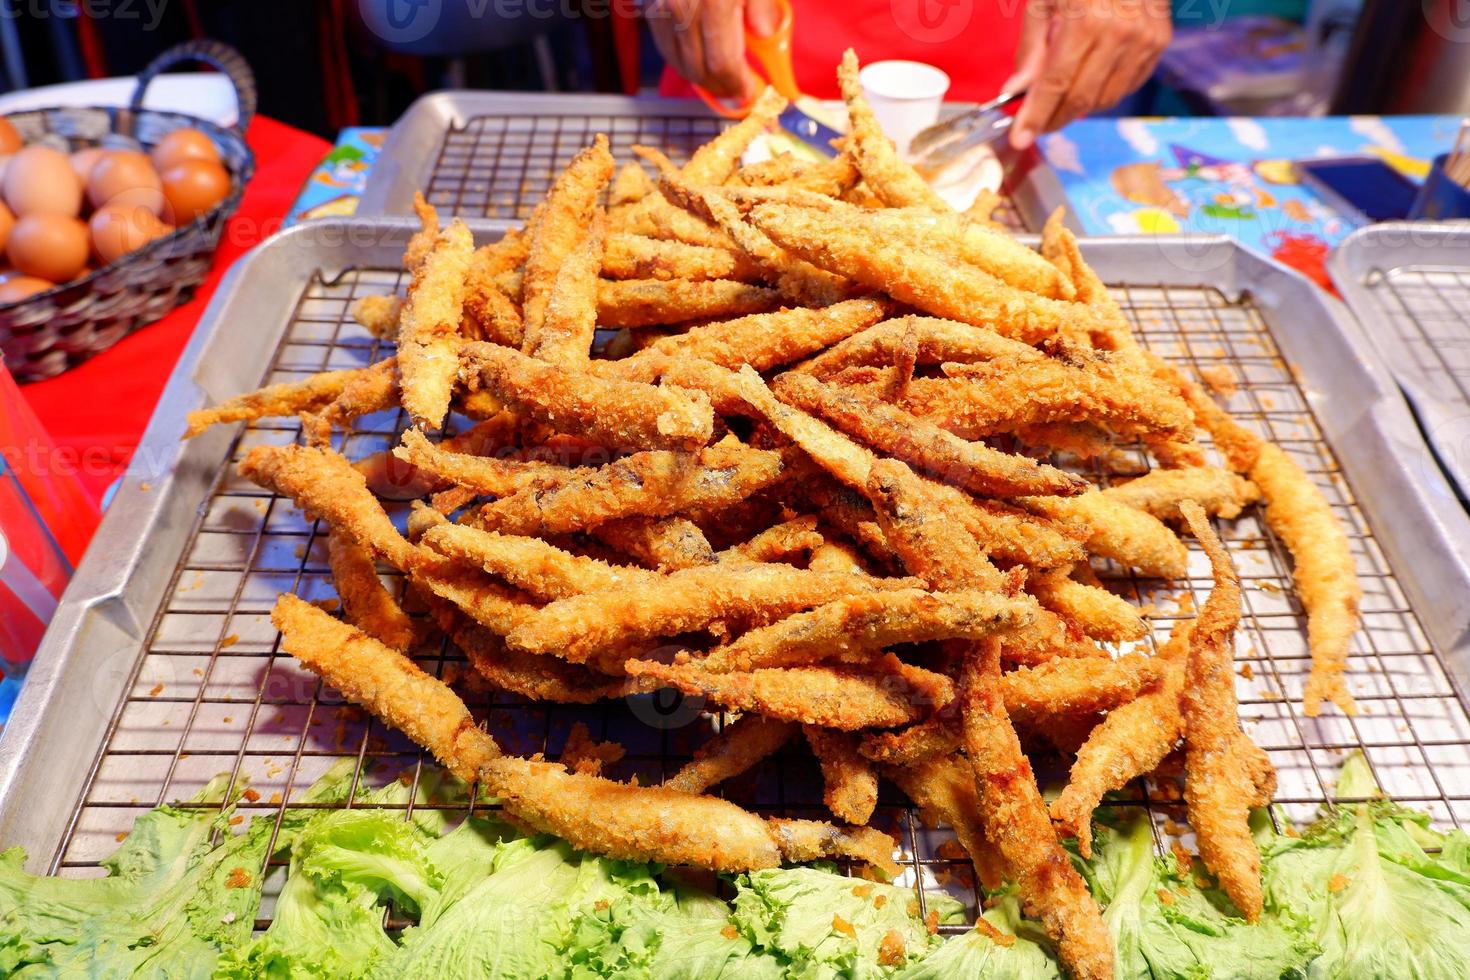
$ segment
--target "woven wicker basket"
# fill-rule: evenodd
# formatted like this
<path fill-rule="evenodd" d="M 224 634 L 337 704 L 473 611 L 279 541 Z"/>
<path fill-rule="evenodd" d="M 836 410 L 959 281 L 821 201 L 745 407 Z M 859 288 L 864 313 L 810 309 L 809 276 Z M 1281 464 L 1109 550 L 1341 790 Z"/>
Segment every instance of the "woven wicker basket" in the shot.
<path fill-rule="evenodd" d="M 87 275 L 21 301 L 0 306 L 0 349 L 13 376 L 22 383 L 51 377 L 108 348 L 132 331 L 155 321 L 189 299 L 208 274 L 219 238 L 254 170 L 254 159 L 243 136 L 258 103 L 254 77 L 244 59 L 232 48 L 214 41 L 191 41 L 165 51 L 141 72 L 129 107 L 67 107 L 24 111 L 7 117 L 27 144 L 47 134 L 64 139 L 72 151 L 97 145 L 115 134 L 130 136 L 149 148 L 171 130 L 188 127 L 200 130 L 213 140 L 232 179 L 231 192 L 214 209 L 167 235 Z M 141 108 L 148 84 L 165 69 L 182 61 L 201 61 L 223 71 L 234 85 L 240 114 L 234 129 L 188 115 Z"/>

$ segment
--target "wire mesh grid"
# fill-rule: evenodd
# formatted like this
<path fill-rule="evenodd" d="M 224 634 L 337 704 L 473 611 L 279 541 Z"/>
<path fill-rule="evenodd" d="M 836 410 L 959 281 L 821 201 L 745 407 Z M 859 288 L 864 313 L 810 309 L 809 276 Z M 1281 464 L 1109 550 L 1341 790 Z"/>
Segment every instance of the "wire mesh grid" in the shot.
<path fill-rule="evenodd" d="M 147 808 L 189 797 L 222 771 L 251 785 L 237 815 L 277 821 L 316 778 L 341 759 L 355 759 L 379 781 L 406 772 L 416 785 L 426 760 L 403 736 L 365 717 L 284 654 L 267 615 L 279 592 L 293 591 L 310 600 L 331 600 L 323 529 L 286 501 L 235 476 L 233 465 L 252 445 L 293 441 L 297 425 L 277 419 L 243 429 L 222 463 L 137 658 L 136 666 L 53 861 L 52 872 L 74 877 L 101 874 L 98 863 Z M 1348 530 L 1363 587 L 1364 628 L 1355 640 L 1350 681 L 1363 711 L 1357 716 L 1304 717 L 1299 702 L 1309 665 L 1301 606 L 1292 593 L 1289 560 L 1255 508 L 1219 527 L 1244 581 L 1245 613 L 1237 643 L 1238 693 L 1245 727 L 1272 758 L 1280 777 L 1275 818 L 1302 824 L 1328 800 L 1345 753 L 1361 748 L 1383 789 L 1403 802 L 1426 809 L 1441 827 L 1470 821 L 1470 719 L 1368 526 L 1288 366 L 1249 297 L 1233 300 L 1210 288 L 1120 286 L 1116 292 L 1147 346 L 1209 378 L 1240 422 L 1279 443 L 1313 475 Z M 453 682 L 510 752 L 557 757 L 574 722 L 586 722 L 594 738 L 621 741 L 628 753 L 608 774 L 657 782 L 677 769 L 712 727 L 711 717 L 644 699 L 585 707 L 533 703 L 475 685 L 459 651 L 445 645 L 415 653 L 424 669 Z M 302 294 L 265 382 L 295 379 L 321 369 L 364 365 L 384 355 L 383 345 L 352 322 L 346 311 L 356 297 L 401 288 L 397 272 L 352 270 L 330 277 L 315 276 Z M 941 888 L 973 904 L 976 898 L 967 862 L 946 844 L 951 833 L 926 827 L 886 782 L 872 823 L 895 833 L 905 870 L 900 882 L 920 890 Z M 790 747 L 720 790 L 764 813 L 823 818 L 820 771 L 803 747 Z M 1154 644 L 1202 603 L 1212 584 L 1207 560 L 1192 542 L 1188 577 L 1174 582 L 1146 581 L 1105 563 L 1097 569 L 1110 588 L 1153 610 Z M 1161 854 L 1172 846 L 1183 818 L 1176 779 L 1138 783 L 1109 805 L 1149 809 Z M 352 459 L 391 445 L 404 421 L 396 412 L 362 418 L 340 446 Z M 1148 466 L 1141 451 L 1125 450 L 1092 475 L 1103 482 Z M 267 923 L 285 868 L 268 875 L 260 928 Z"/>
<path fill-rule="evenodd" d="M 1374 269 L 1363 278 L 1363 285 L 1371 291 L 1383 320 L 1391 327 L 1396 345 L 1396 360 L 1411 372 L 1413 382 L 1427 395 L 1456 408 L 1470 410 L 1470 269 L 1426 266 L 1406 266 L 1389 269 Z"/>
<path fill-rule="evenodd" d="M 719 133 L 729 121 L 704 115 L 674 116 L 619 115 L 496 115 L 476 115 L 446 130 L 423 191 L 428 201 L 449 215 L 525 221 L 559 172 L 599 133 L 607 134 L 613 154 L 620 164 L 634 159 L 631 149 L 634 144 L 651 145 L 663 150 L 677 163 L 685 162 L 695 149 Z M 997 210 L 993 218 L 1016 230 L 1025 230 L 1019 211 L 1008 198 Z"/>

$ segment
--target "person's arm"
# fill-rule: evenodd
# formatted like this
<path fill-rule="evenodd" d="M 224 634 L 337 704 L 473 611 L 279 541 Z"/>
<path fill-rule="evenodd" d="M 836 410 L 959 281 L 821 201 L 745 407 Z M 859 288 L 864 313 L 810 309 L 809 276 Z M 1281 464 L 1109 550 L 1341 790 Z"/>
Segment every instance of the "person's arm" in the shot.
<path fill-rule="evenodd" d="M 779 17 L 774 0 L 644 0 L 644 13 L 656 45 L 668 64 L 682 77 L 720 97 L 754 96 L 757 84 L 745 61 L 745 31 L 747 27 L 763 37 L 776 29 Z"/>
<path fill-rule="evenodd" d="M 1173 35 L 1169 0 L 1030 0 L 1017 57 L 1017 72 L 1005 87 L 1009 92 L 1025 87 L 1029 92 L 1011 129 L 1011 143 L 1020 150 L 1031 146 L 1040 133 L 1053 131 L 1081 116 L 1113 105 L 1145 83 Z"/>

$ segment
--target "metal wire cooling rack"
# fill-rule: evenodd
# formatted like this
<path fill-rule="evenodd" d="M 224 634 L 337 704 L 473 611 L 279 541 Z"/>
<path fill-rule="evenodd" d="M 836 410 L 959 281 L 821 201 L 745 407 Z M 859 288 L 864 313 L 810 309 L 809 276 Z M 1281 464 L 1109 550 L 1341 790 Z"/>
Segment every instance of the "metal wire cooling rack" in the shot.
<path fill-rule="evenodd" d="M 292 590 L 309 599 L 330 599 L 323 530 L 286 501 L 240 480 L 232 466 L 252 445 L 295 440 L 298 426 L 278 419 L 249 426 L 233 442 L 228 462 L 220 465 L 115 715 L 51 865 L 53 873 L 78 876 L 102 874 L 98 863 L 147 808 L 190 796 L 220 771 L 250 783 L 240 814 L 272 821 L 339 758 L 356 759 L 383 780 L 405 770 L 416 783 L 426 759 L 402 736 L 366 719 L 282 653 L 267 615 L 278 593 Z M 1292 593 L 1287 556 L 1254 510 L 1219 526 L 1244 580 L 1246 609 L 1237 645 L 1238 689 L 1245 726 L 1279 769 L 1277 820 L 1309 821 L 1330 796 L 1344 754 L 1361 748 L 1384 791 L 1407 804 L 1428 810 L 1438 826 L 1470 823 L 1470 720 L 1366 522 L 1301 391 L 1254 303 L 1210 289 L 1120 286 L 1117 294 L 1147 346 L 1211 378 L 1240 422 L 1279 443 L 1312 473 L 1349 531 L 1363 589 L 1364 628 L 1355 641 L 1350 681 L 1363 713 L 1305 718 L 1299 704 L 1308 665 L 1302 609 Z M 456 682 L 474 710 L 513 753 L 558 755 L 573 722 L 584 721 L 594 737 L 620 740 L 629 752 L 608 774 L 657 781 L 686 761 L 711 724 L 691 712 L 661 711 L 646 700 L 589 707 L 537 704 Z M 347 316 L 353 298 L 401 288 L 399 272 L 357 270 L 329 279 L 317 273 L 299 299 L 264 383 L 292 379 L 323 369 L 367 364 L 386 351 Z M 874 824 L 896 832 L 906 867 L 902 881 L 918 888 L 942 888 L 974 903 L 969 867 L 943 845 L 950 833 L 926 829 L 886 783 Z M 787 750 L 722 790 L 757 809 L 794 816 L 823 817 L 820 771 L 800 747 Z M 1208 563 L 1192 542 L 1189 578 L 1172 584 L 1143 580 L 1106 565 L 1098 571 L 1120 594 L 1153 607 L 1158 639 L 1201 605 L 1211 585 Z M 1138 785 L 1119 805 L 1149 808 L 1162 854 L 1169 846 L 1167 817 L 1182 820 L 1177 794 L 1166 785 Z M 353 458 L 390 445 L 404 422 L 395 412 L 362 418 L 340 447 Z M 464 659 L 448 646 L 418 652 L 425 669 L 451 680 L 466 678 Z M 1142 453 L 1127 450 L 1096 478 L 1146 467 Z M 270 873 L 260 926 L 267 924 L 285 869 Z"/>
<path fill-rule="evenodd" d="M 606 133 L 618 164 L 635 159 L 630 148 L 635 144 L 654 145 L 679 163 L 729 124 L 726 120 L 705 115 L 541 115 L 489 114 L 471 116 L 461 125 L 451 123 L 444 135 L 422 188 L 426 198 L 440 210 L 454 216 L 526 220 L 558 173 L 599 133 Z M 994 218 L 1019 231 L 1025 227 L 1015 206 L 1008 199 L 998 210 Z"/>
<path fill-rule="evenodd" d="M 1426 394 L 1462 409 L 1470 410 L 1470 311 L 1465 304 L 1470 297 L 1470 269 L 1426 266 L 1403 266 L 1395 268 L 1375 270 L 1365 277 L 1362 285 L 1376 296 L 1378 309 L 1394 332 L 1394 338 L 1415 369 L 1413 379 L 1424 388 Z"/>

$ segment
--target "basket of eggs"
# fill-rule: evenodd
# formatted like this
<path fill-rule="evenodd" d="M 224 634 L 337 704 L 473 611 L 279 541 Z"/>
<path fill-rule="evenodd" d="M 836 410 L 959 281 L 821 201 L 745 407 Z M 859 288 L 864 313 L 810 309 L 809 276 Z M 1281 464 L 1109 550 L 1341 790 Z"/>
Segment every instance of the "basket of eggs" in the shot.
<path fill-rule="evenodd" d="M 214 41 L 191 41 L 165 51 L 142 71 L 129 107 L 67 107 L 24 111 L 0 118 L 0 350 L 14 378 L 23 382 L 51 377 L 108 348 L 135 329 L 155 321 L 190 298 L 208 274 L 216 246 L 255 166 L 243 135 L 258 103 L 253 74 L 236 50 Z M 223 71 L 233 84 L 240 109 L 234 129 L 188 115 L 141 108 L 149 82 L 165 69 L 182 61 L 201 61 Z"/>

